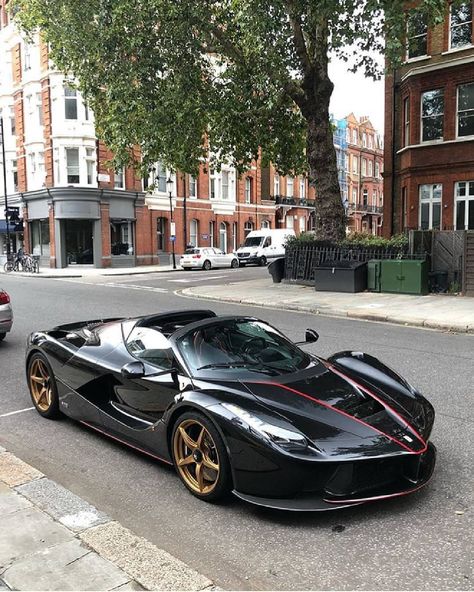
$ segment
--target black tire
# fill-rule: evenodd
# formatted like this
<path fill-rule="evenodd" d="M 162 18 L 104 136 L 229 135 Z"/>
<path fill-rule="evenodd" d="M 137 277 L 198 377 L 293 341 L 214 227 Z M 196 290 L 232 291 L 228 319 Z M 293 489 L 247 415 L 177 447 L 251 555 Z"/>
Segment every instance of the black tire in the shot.
<path fill-rule="evenodd" d="M 0 342 L 4 340 L 6 336 L 6 333 L 2 332 L 1 334 L 0 332 Z"/>
<path fill-rule="evenodd" d="M 267 260 L 265 256 L 261 256 L 258 263 L 259 266 L 266 266 L 267 262 Z"/>
<path fill-rule="evenodd" d="M 4 272 L 7 273 L 14 271 L 14 266 L 13 262 L 9 261 L 7 261 L 4 265 Z"/>
<path fill-rule="evenodd" d="M 235 269 L 239 267 L 239 261 L 237 259 L 233 259 L 231 263 L 231 268 Z"/>
<path fill-rule="evenodd" d="M 239 267 L 243 267 L 242 268 L 246 267 L 246 263 L 242 262 L 239 261 Z"/>
<path fill-rule="evenodd" d="M 40 415 L 48 419 L 57 419 L 61 414 L 59 408 L 59 400 L 57 387 L 53 372 L 49 363 L 45 356 L 41 352 L 36 352 L 28 359 L 27 372 L 28 387 L 33 404 Z M 32 380 L 32 373 L 34 366 L 40 364 L 41 364 L 47 374 L 47 388 L 49 388 L 51 393 L 51 401 L 46 409 L 42 408 L 38 403 L 33 393 Z"/>
<path fill-rule="evenodd" d="M 205 260 L 202 267 L 204 269 L 202 270 L 208 271 L 210 270 L 212 266 L 210 261 L 209 260 Z"/>
<path fill-rule="evenodd" d="M 216 502 L 227 496 L 231 490 L 232 486 L 231 470 L 226 448 L 222 438 L 219 432 L 213 422 L 199 412 L 189 411 L 180 416 L 175 423 L 173 427 L 171 441 L 171 453 L 175 469 L 179 477 L 185 486 L 193 495 L 202 500 L 208 502 Z M 178 454 L 176 447 L 176 439 L 180 437 L 178 432 L 179 428 L 188 423 L 194 423 L 204 427 L 212 439 L 217 455 L 217 461 L 219 468 L 217 479 L 213 481 L 212 490 L 206 493 L 200 493 L 189 484 L 178 467 L 176 455 Z"/>

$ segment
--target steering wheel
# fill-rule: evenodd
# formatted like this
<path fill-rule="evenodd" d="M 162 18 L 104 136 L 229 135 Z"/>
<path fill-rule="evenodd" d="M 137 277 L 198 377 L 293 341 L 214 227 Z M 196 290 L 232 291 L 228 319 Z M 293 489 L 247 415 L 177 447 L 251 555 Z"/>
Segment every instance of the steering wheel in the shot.
<path fill-rule="evenodd" d="M 263 337 L 255 336 L 257 337 L 252 337 L 246 340 L 239 349 L 239 353 L 245 355 L 250 355 L 260 349 L 265 349 L 267 345 L 266 346 L 266 341 Z"/>

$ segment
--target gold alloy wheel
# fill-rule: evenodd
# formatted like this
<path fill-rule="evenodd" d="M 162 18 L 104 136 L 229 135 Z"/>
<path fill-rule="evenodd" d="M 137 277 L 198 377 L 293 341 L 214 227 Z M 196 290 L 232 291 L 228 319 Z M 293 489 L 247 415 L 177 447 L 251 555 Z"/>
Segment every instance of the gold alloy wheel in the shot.
<path fill-rule="evenodd" d="M 31 364 L 29 377 L 31 393 L 35 404 L 40 411 L 44 412 L 48 411 L 51 405 L 53 396 L 52 391 L 50 378 L 47 366 L 43 360 L 39 358 L 35 358 Z"/>
<path fill-rule="evenodd" d="M 174 434 L 173 441 L 174 456 L 179 473 L 189 488 L 199 494 L 210 494 L 215 488 L 218 481 L 220 469 L 218 452 L 211 434 L 201 423 L 193 419 L 188 419 L 179 424 Z"/>

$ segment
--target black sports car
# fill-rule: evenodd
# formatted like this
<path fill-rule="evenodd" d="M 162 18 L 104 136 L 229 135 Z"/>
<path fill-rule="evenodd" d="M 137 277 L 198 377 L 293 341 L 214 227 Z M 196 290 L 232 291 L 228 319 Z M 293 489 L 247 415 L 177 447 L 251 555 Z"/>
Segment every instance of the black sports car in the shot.
<path fill-rule="evenodd" d="M 190 310 L 133 318 L 95 320 L 58 326 L 51 330 L 31 333 L 26 354 L 27 379 L 34 405 L 41 415 L 50 419 L 62 413 L 151 456 L 173 465 L 185 486 L 199 498 L 213 502 L 230 491 L 243 500 L 268 507 L 292 510 L 326 510 L 415 492 L 429 481 L 435 465 L 435 447 L 428 441 L 434 421 L 434 408 L 405 380 L 374 357 L 359 352 L 343 351 L 325 360 L 305 352 L 265 322 L 248 316 L 217 316 L 209 310 Z M 305 343 L 318 340 L 316 331 L 307 330 Z"/>

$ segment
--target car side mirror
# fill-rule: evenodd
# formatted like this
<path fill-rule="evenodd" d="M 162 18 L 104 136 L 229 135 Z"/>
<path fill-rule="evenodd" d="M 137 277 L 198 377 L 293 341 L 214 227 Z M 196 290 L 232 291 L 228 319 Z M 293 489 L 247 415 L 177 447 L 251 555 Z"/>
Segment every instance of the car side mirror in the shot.
<path fill-rule="evenodd" d="M 319 334 L 313 329 L 307 329 L 305 335 L 305 342 L 308 343 L 313 343 L 319 340 Z"/>
<path fill-rule="evenodd" d="M 319 335 L 315 330 L 311 329 L 307 329 L 305 335 L 305 341 L 295 342 L 296 345 L 301 345 L 309 343 L 313 343 L 319 340 Z"/>
<path fill-rule="evenodd" d="M 123 378 L 130 379 L 134 379 L 141 378 L 145 376 L 145 367 L 143 363 L 139 361 L 135 361 L 128 363 L 121 368 L 121 374 Z"/>

